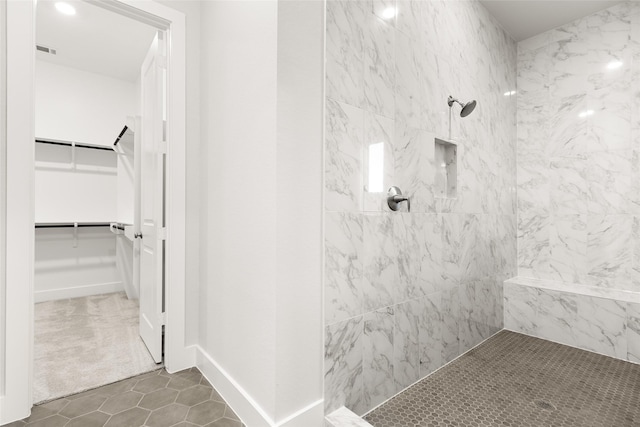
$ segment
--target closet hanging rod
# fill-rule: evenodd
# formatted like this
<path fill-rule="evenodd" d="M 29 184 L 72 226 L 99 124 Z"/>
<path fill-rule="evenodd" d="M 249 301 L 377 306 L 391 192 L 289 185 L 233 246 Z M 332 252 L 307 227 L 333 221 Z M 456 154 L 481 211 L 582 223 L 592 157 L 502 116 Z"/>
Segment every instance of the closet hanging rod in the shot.
<path fill-rule="evenodd" d="M 113 145 L 116 146 L 129 128 L 125 125 L 123 129 L 118 136 L 115 141 Z"/>
<path fill-rule="evenodd" d="M 36 223 L 34 228 L 75 228 L 77 224 L 77 227 L 109 227 L 111 223 L 96 223 L 88 222 L 84 223 L 80 222 L 79 223 Z"/>
<path fill-rule="evenodd" d="M 104 146 L 96 145 L 81 143 L 74 143 L 65 141 L 53 140 L 38 138 L 34 142 L 39 143 L 56 145 L 67 146 L 73 146 L 81 148 L 104 150 L 114 152 L 113 148 L 108 146 Z"/>

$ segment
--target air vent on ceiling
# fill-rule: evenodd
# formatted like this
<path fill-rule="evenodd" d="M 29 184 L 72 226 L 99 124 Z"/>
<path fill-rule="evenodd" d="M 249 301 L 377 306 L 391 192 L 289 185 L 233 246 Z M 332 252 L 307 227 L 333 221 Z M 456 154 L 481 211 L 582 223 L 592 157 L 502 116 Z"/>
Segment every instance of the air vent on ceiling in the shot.
<path fill-rule="evenodd" d="M 50 54 L 55 55 L 56 55 L 56 49 L 51 48 L 40 45 L 36 45 L 36 49 L 39 51 Z"/>

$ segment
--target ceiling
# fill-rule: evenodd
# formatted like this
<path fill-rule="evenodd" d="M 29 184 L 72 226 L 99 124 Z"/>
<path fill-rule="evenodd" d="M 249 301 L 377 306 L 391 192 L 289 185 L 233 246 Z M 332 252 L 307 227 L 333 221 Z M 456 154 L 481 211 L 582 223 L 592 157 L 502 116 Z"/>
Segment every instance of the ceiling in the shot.
<path fill-rule="evenodd" d="M 138 78 L 141 63 L 156 32 L 155 28 L 109 11 L 84 1 L 74 0 L 65 0 L 76 8 L 77 12 L 75 16 L 67 16 L 58 12 L 54 6 L 55 0 L 39 0 L 37 10 L 36 43 L 57 50 L 56 56 L 37 51 L 37 58 L 58 64 L 133 82 Z M 520 41 L 622 2 L 609 0 L 479 0 L 515 40 Z"/>
<path fill-rule="evenodd" d="M 64 15 L 57 11 L 52 0 L 39 0 L 37 4 L 36 43 L 56 50 L 57 54 L 53 55 L 37 51 L 37 58 L 58 64 L 90 72 L 97 73 L 132 82 L 136 81 L 140 74 L 140 67 L 156 32 L 155 28 L 83 1 L 73 0 L 64 0 L 76 9 L 76 15 L 70 16 Z"/>
<path fill-rule="evenodd" d="M 570 22 L 622 2 L 623 1 L 581 0 L 558 0 L 554 1 L 540 0 L 480 0 L 481 2 L 503 27 L 517 42 Z"/>

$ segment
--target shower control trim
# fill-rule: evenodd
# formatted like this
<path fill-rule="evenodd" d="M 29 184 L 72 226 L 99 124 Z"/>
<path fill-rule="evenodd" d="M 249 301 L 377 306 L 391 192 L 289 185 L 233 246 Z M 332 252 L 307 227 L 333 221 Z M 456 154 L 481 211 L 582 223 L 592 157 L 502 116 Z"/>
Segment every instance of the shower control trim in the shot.
<path fill-rule="evenodd" d="M 393 186 L 388 190 L 387 197 L 387 203 L 389 207 L 392 211 L 396 211 L 400 209 L 399 204 L 406 201 L 407 203 L 407 212 L 410 212 L 410 198 L 408 197 L 402 196 L 402 191 L 397 186 Z"/>

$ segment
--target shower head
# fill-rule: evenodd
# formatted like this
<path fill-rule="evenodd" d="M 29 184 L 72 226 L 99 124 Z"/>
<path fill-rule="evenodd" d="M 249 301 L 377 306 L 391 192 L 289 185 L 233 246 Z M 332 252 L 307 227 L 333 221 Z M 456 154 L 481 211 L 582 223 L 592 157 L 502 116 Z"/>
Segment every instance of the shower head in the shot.
<path fill-rule="evenodd" d="M 451 96 L 450 95 L 447 102 L 449 107 L 451 108 L 454 102 L 455 102 L 461 105 L 462 109 L 460 115 L 461 117 L 465 117 L 472 113 L 476 106 L 476 100 L 473 100 L 469 102 L 464 104 Z"/>

